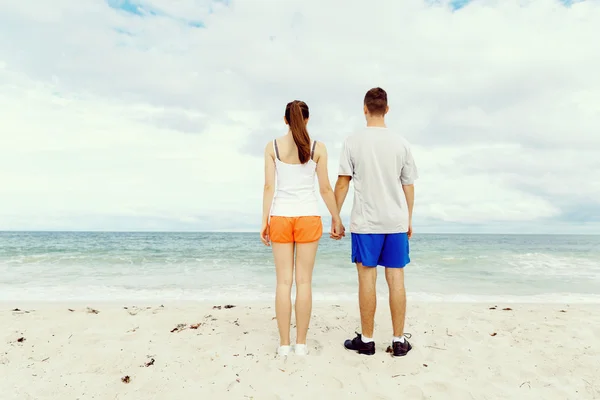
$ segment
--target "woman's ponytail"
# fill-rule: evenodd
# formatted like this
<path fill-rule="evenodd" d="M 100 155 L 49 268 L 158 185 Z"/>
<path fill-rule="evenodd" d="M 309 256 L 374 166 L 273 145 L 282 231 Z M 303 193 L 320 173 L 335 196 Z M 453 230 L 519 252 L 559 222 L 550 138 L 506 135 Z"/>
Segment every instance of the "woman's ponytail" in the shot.
<path fill-rule="evenodd" d="M 309 110 L 307 105 L 303 102 L 297 100 L 288 104 L 286 108 L 286 119 L 290 127 L 293 139 L 298 149 L 298 156 L 301 163 L 304 164 L 310 160 L 311 156 L 311 147 L 310 138 L 306 126 L 306 121 L 309 117 Z"/>

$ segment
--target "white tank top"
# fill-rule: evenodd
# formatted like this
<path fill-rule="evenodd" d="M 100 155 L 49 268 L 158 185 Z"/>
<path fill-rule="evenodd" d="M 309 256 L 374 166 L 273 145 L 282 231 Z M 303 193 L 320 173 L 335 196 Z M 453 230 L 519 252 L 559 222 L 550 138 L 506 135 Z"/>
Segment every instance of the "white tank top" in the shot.
<path fill-rule="evenodd" d="M 319 216 L 317 193 L 315 187 L 316 164 L 313 159 L 316 141 L 313 142 L 310 158 L 308 162 L 304 164 L 290 164 L 283 162 L 279 159 L 279 154 L 276 141 L 274 139 L 273 144 L 276 156 L 275 160 L 276 178 L 276 191 L 274 197 L 270 215 L 275 216 L 291 217 L 308 216 Z"/>

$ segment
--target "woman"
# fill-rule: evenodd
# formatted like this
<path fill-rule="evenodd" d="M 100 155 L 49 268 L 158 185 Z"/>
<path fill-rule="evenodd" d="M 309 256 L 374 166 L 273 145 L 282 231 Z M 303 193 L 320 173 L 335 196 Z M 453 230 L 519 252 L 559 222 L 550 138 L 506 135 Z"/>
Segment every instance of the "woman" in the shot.
<path fill-rule="evenodd" d="M 297 332 L 295 353 L 301 355 L 307 354 L 306 339 L 312 308 L 312 275 L 318 244 L 322 234 L 322 224 L 318 208 L 318 201 L 315 188 L 315 172 L 318 178 L 321 195 L 332 217 L 331 237 L 337 239 L 342 237 L 344 230 L 329 179 L 327 167 L 327 152 L 324 144 L 311 140 L 306 127 L 309 119 L 309 108 L 303 101 L 294 101 L 286 105 L 284 121 L 289 128 L 287 134 L 267 144 L 265 151 L 265 179 L 261 238 L 264 244 L 272 247 L 276 271 L 276 316 L 280 337 L 279 356 L 286 356 L 290 353 L 291 290 L 294 274 L 296 283 L 296 301 L 295 308 Z M 275 192 L 275 182 L 277 182 L 277 192 Z"/>

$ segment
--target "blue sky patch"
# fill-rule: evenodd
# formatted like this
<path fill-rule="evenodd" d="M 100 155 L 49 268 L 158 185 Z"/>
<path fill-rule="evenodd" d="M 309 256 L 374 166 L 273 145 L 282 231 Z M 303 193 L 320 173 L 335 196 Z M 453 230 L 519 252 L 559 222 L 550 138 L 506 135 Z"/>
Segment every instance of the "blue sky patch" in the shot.
<path fill-rule="evenodd" d="M 131 0 L 106 0 L 107 3 L 111 8 L 123 11 L 127 13 L 139 16 L 144 16 L 148 15 L 153 16 L 164 15 L 157 10 L 147 7 L 141 5 Z"/>
<path fill-rule="evenodd" d="M 447 3 L 450 8 L 454 11 L 457 11 L 465 7 L 471 3 L 476 0 L 449 0 Z M 571 5 L 585 1 L 586 0 L 556 0 L 558 4 L 561 4 L 567 7 L 571 6 Z M 442 0 L 425 0 L 428 4 L 435 5 L 443 4 L 446 3 Z"/>
<path fill-rule="evenodd" d="M 133 37 L 134 35 L 133 33 L 122 28 L 114 28 L 115 31 L 120 34 Z"/>
<path fill-rule="evenodd" d="M 458 10 L 466 6 L 470 1 L 471 0 L 452 0 L 450 3 L 450 7 L 454 10 Z"/>
<path fill-rule="evenodd" d="M 193 28 L 204 28 L 205 26 L 201 21 L 181 19 L 170 15 L 161 10 L 141 4 L 140 2 L 133 0 L 105 0 L 108 6 L 116 10 L 132 15 L 143 17 L 151 16 L 152 17 L 164 17 L 176 20 Z M 127 34 L 127 32 L 123 30 L 116 30 L 120 33 Z"/>

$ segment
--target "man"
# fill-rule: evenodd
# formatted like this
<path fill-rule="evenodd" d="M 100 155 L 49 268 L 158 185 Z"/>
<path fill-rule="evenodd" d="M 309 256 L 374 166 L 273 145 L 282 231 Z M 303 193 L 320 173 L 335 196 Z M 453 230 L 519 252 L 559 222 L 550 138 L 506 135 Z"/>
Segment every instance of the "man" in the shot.
<path fill-rule="evenodd" d="M 389 290 L 389 299 L 393 329 L 392 347 L 394 356 L 404 356 L 411 350 L 411 346 L 404 336 L 406 301 L 403 269 L 409 262 L 409 240 L 412 235 L 412 215 L 414 199 L 414 181 L 419 176 L 408 142 L 394 131 L 386 127 L 385 116 L 389 110 L 386 92 L 379 87 L 367 91 L 364 100 L 364 112 L 368 126 L 346 139 L 341 154 L 338 178 L 335 189 L 337 207 L 341 210 L 349 188 L 350 180 L 354 182 L 354 198 L 350 226 L 352 246 L 352 260 L 357 266 L 359 286 L 359 299 L 362 333 L 344 343 L 345 347 L 360 354 L 371 355 L 375 354 L 375 344 L 373 340 L 374 322 L 376 307 L 376 290 L 377 266 L 384 266 Z"/>

